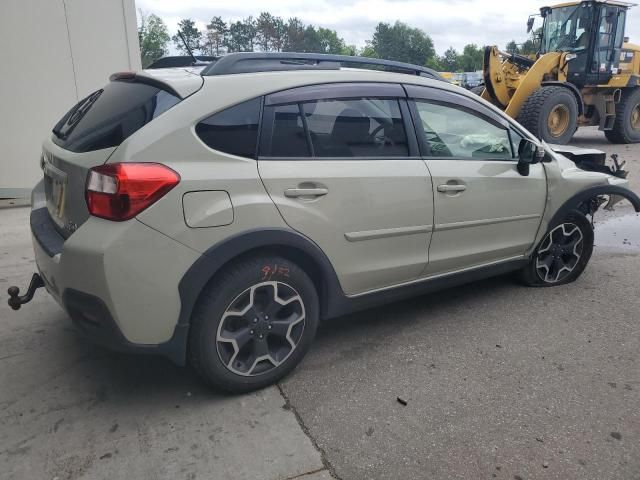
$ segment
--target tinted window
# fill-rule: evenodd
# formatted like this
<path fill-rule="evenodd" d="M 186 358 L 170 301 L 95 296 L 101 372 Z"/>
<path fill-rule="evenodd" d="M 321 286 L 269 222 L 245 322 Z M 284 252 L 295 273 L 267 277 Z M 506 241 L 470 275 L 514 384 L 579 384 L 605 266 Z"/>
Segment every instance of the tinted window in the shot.
<path fill-rule="evenodd" d="M 303 104 L 304 113 L 309 130 L 315 157 L 392 157 L 409 155 L 406 135 L 398 101 L 394 99 L 359 99 L 355 100 L 325 100 Z"/>
<path fill-rule="evenodd" d="M 274 106 L 274 119 L 272 140 L 271 147 L 271 155 L 279 157 L 305 157 L 309 156 L 309 148 L 305 131 L 301 115 L 301 110 L 298 104 Z"/>
<path fill-rule="evenodd" d="M 261 98 L 256 98 L 231 107 L 215 114 L 200 122 L 196 127 L 196 133 L 204 143 L 213 149 L 230 154 L 255 159 L 261 102 Z"/>
<path fill-rule="evenodd" d="M 428 150 L 425 155 L 437 157 L 474 158 L 486 158 L 509 159 L 513 158 L 509 134 L 507 130 L 499 127 L 476 115 L 456 107 L 418 101 L 416 103 L 417 109 L 424 131 Z"/>
<path fill-rule="evenodd" d="M 80 101 L 60 120 L 53 130 L 55 143 L 63 148 L 75 152 L 84 152 L 117 146 L 135 132 L 174 105 L 179 102 L 179 98 L 157 87 L 135 82 L 114 81 Z"/>

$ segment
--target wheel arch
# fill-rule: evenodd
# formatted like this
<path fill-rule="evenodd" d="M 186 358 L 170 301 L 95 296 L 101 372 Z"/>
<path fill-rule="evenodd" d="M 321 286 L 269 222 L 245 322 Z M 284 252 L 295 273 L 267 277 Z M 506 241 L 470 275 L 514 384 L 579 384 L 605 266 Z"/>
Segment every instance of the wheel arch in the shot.
<path fill-rule="evenodd" d="M 550 220 L 549 225 L 554 225 L 567 216 L 570 211 L 577 209 L 588 200 L 601 195 L 616 195 L 626 198 L 632 205 L 636 212 L 640 212 L 640 197 L 627 188 L 617 185 L 599 185 L 585 189 L 566 200 L 556 212 Z"/>
<path fill-rule="evenodd" d="M 320 302 L 320 314 L 322 319 L 332 316 L 334 311 L 344 297 L 337 275 L 331 263 L 322 250 L 313 241 L 302 235 L 291 230 L 275 228 L 276 229 L 254 229 L 234 235 L 212 246 L 189 268 L 180 281 L 178 287 L 181 303 L 177 326 L 188 329 L 193 310 L 204 289 L 225 267 L 241 258 L 262 253 L 280 255 L 298 264 L 309 273 L 317 289 Z"/>
<path fill-rule="evenodd" d="M 584 113 L 584 102 L 580 90 L 574 85 L 568 82 L 564 82 L 555 80 L 550 80 L 541 82 L 541 87 L 548 86 L 557 86 L 565 88 L 569 90 L 575 97 L 577 102 L 578 108 L 578 116 L 583 115 Z"/>

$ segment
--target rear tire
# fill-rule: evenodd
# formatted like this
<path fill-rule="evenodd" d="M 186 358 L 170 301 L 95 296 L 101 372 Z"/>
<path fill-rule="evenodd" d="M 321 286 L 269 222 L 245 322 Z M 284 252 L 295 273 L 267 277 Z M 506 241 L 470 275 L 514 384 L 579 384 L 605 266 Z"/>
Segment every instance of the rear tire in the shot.
<path fill-rule="evenodd" d="M 523 105 L 516 120 L 538 138 L 552 144 L 567 144 L 571 139 L 577 128 L 578 108 L 577 100 L 572 92 L 567 88 L 559 86 L 543 86 L 529 96 Z"/>
<path fill-rule="evenodd" d="M 608 141 L 615 144 L 619 144 L 640 143 L 640 87 L 635 88 L 624 92 L 621 101 L 615 106 L 616 116 L 612 130 L 606 130 L 604 133 Z"/>
<path fill-rule="evenodd" d="M 550 227 L 535 251 L 529 264 L 519 272 L 520 279 L 525 285 L 535 287 L 548 287 L 561 285 L 573 282 L 580 276 L 587 266 L 593 251 L 594 234 L 592 226 L 588 219 L 579 211 L 573 210 L 561 221 Z"/>
<path fill-rule="evenodd" d="M 189 358 L 193 367 L 207 383 L 232 393 L 242 393 L 262 388 L 275 383 L 293 370 L 308 351 L 315 335 L 319 319 L 319 304 L 315 286 L 307 274 L 293 262 L 275 255 L 266 255 L 247 259 L 231 265 L 213 279 L 204 289 L 193 314 L 189 337 Z"/>

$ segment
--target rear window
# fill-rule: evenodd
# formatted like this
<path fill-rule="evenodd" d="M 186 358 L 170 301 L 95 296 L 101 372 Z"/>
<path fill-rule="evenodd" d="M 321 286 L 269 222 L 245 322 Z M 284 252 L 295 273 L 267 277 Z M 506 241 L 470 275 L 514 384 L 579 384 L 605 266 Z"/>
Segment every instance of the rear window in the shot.
<path fill-rule="evenodd" d="M 255 158 L 256 152 L 261 103 L 263 99 L 259 97 L 254 99 L 232 106 L 205 119 L 196 125 L 196 133 L 203 142 L 212 149 L 238 156 L 250 158 Z"/>
<path fill-rule="evenodd" d="M 91 94 L 76 104 L 58 123 L 53 130 L 53 141 L 62 148 L 79 153 L 117 146 L 142 127 L 179 102 L 180 98 L 158 87 L 136 82 L 120 81 L 113 81 L 103 88 Z"/>

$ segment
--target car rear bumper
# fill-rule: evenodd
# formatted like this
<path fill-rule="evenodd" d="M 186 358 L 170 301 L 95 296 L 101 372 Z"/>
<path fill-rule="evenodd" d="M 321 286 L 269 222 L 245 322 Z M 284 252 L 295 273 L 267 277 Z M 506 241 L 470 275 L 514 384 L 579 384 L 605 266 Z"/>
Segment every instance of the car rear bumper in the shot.
<path fill-rule="evenodd" d="M 178 364 L 184 364 L 188 324 L 179 325 L 180 300 L 178 284 L 184 273 L 200 256 L 197 252 L 148 227 L 135 219 L 124 222 L 112 222 L 92 217 L 66 240 L 57 232 L 46 207 L 35 201 L 31 215 L 31 226 L 33 245 L 37 267 L 47 290 L 68 313 L 78 329 L 97 343 L 115 350 L 140 353 L 157 353 L 168 357 Z"/>
<path fill-rule="evenodd" d="M 171 338 L 166 342 L 154 345 L 132 343 L 126 339 L 105 303 L 98 297 L 69 288 L 64 291 L 62 303 L 77 330 L 92 342 L 112 350 L 127 353 L 163 355 L 179 365 L 184 365 L 186 357 L 186 347 L 188 331 L 188 324 L 182 325 L 177 325 Z"/>

